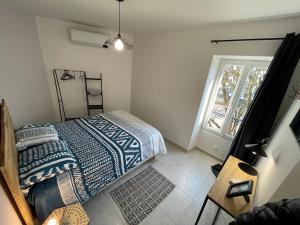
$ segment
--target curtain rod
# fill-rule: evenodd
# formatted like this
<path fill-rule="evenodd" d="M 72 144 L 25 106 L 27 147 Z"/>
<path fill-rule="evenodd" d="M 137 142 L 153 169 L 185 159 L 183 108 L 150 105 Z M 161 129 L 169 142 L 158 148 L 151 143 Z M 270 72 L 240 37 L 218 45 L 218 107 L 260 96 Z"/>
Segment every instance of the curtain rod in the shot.
<path fill-rule="evenodd" d="M 216 43 L 220 42 L 230 42 L 245 41 L 254 41 L 269 40 L 282 40 L 285 38 L 250 38 L 252 39 L 248 38 L 250 39 L 230 39 L 212 40 L 209 42 L 214 43 L 218 44 Z"/>

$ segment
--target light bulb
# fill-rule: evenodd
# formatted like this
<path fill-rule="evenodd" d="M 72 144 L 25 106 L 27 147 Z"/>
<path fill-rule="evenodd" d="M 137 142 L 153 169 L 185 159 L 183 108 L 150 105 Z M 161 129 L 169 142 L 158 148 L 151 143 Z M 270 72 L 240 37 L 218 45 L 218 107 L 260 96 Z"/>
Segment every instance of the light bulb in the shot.
<path fill-rule="evenodd" d="M 115 42 L 114 45 L 115 49 L 119 51 L 123 50 L 124 48 L 124 44 L 122 40 L 118 38 Z"/>
<path fill-rule="evenodd" d="M 47 224 L 48 225 L 57 225 L 57 220 L 53 218 L 49 220 Z"/>

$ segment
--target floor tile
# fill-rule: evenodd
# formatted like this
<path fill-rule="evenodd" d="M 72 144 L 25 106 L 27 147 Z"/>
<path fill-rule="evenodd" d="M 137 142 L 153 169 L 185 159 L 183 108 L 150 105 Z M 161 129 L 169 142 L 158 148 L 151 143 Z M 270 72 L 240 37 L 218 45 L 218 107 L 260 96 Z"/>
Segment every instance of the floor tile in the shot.
<path fill-rule="evenodd" d="M 211 157 L 196 149 L 187 152 L 171 142 L 166 141 L 168 154 L 156 156 L 156 158 L 146 163 L 123 177 L 101 193 L 90 200 L 83 205 L 91 221 L 91 225 L 128 225 L 121 212 L 109 193 L 113 189 L 136 175 L 148 166 L 151 165 L 176 185 L 175 189 L 159 204 L 151 214 L 140 223 L 140 225 L 193 225 L 200 210 L 201 206 L 208 191 L 215 179 L 210 170 L 211 165 L 219 162 Z M 210 224 L 214 217 L 217 208 L 212 204 L 208 203 L 200 223 L 202 225 Z M 226 214 L 221 213 L 216 224 L 217 225 L 223 225 L 231 221 Z"/>
<path fill-rule="evenodd" d="M 197 218 L 198 212 L 199 214 L 200 209 L 199 205 L 193 202 L 190 203 L 190 204 L 184 212 L 181 218 L 178 220 L 176 225 L 194 225 L 195 222 Z"/>

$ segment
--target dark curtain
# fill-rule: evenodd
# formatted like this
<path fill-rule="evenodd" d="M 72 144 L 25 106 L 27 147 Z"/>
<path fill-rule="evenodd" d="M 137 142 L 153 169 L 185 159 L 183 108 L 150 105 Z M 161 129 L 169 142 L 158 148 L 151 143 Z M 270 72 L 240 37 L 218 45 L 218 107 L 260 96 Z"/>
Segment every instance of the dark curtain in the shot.
<path fill-rule="evenodd" d="M 270 65 L 264 80 L 257 92 L 255 97 L 242 122 L 240 128 L 235 137 L 231 145 L 229 153 L 226 159 L 231 155 L 251 164 L 254 166 L 258 158 L 251 154 L 251 152 L 245 149 L 245 144 L 251 144 L 256 143 L 261 140 L 268 137 L 278 111 L 287 90 L 290 81 L 300 56 L 300 36 L 293 33 L 291 33 L 286 35 L 286 36 L 276 53 Z"/>

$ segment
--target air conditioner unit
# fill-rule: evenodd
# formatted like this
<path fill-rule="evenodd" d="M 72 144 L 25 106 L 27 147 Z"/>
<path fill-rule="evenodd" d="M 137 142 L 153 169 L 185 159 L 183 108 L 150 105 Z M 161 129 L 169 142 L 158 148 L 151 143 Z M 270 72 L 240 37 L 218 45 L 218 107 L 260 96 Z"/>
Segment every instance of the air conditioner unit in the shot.
<path fill-rule="evenodd" d="M 81 30 L 74 29 L 70 29 L 70 32 L 71 42 L 78 44 L 84 45 L 101 48 L 108 48 L 107 44 L 106 46 L 105 43 L 105 42 L 109 37 L 103 34 L 90 32 L 85 31 Z"/>

